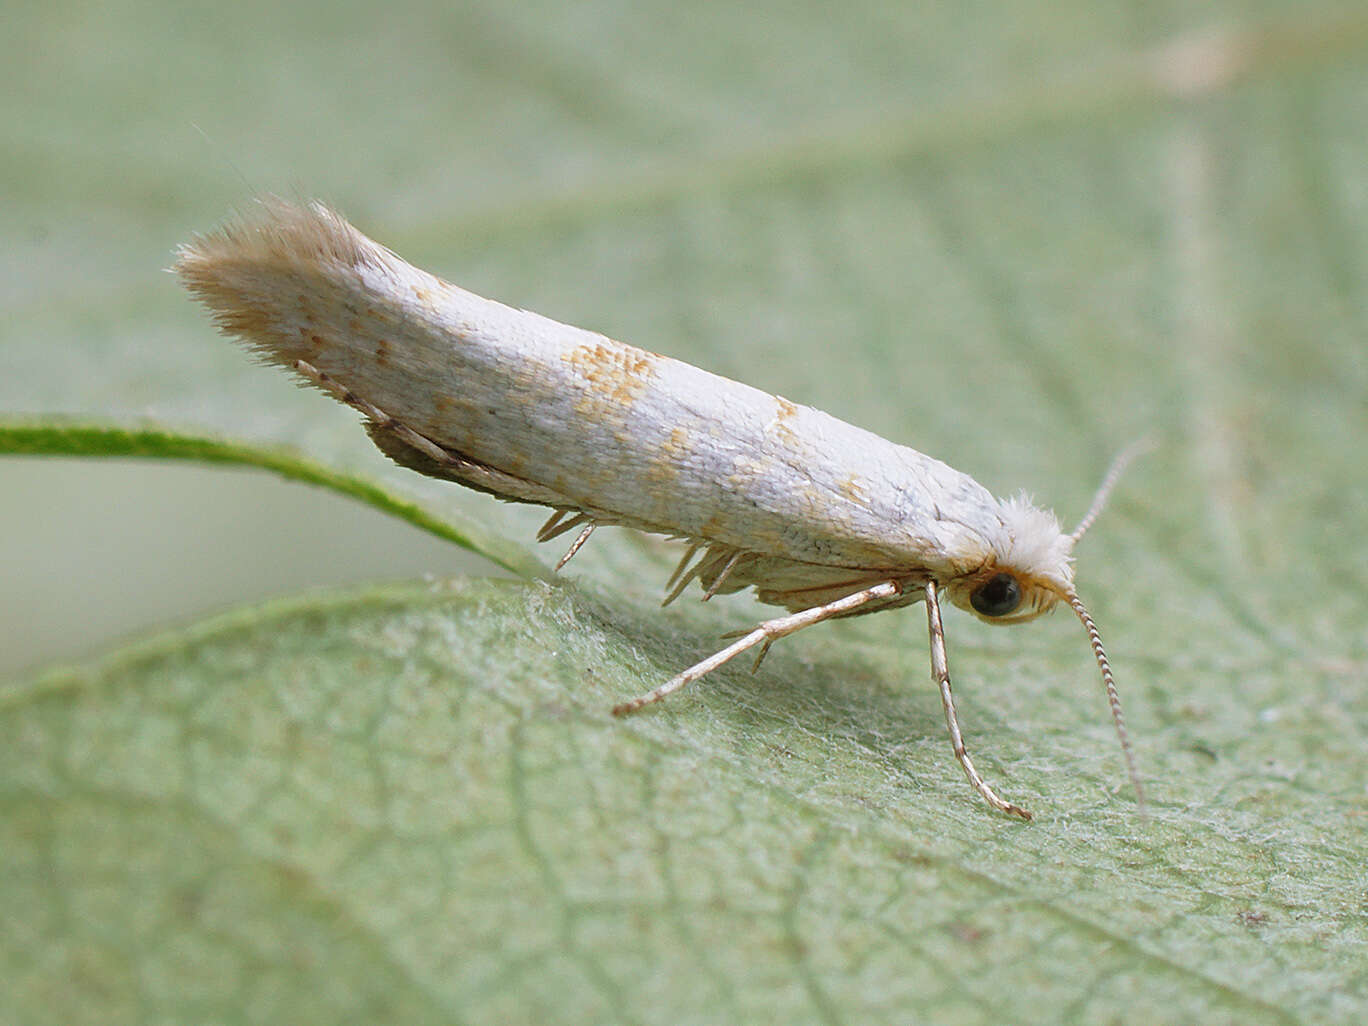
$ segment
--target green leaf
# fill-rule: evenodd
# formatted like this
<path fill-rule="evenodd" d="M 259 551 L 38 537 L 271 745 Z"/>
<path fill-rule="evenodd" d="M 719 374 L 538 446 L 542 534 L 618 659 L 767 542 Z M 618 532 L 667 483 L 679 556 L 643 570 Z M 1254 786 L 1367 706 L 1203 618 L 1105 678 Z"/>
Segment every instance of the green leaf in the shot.
<path fill-rule="evenodd" d="M 529 579 L 397 585 L 259 604 L 15 682 L 0 691 L 0 1018 L 14 1022 L 239 1021 L 1349 1022 L 1368 1015 L 1363 819 L 1368 812 L 1368 470 L 1368 349 L 1368 15 L 1328 5 L 784 5 L 176 5 L 146 2 L 8 11 L 0 52 L 7 270 L 0 291 L 2 449 L 243 461 L 354 494 L 453 535 Z M 926 670 L 925 627 L 917 610 L 820 627 L 778 645 L 759 674 L 731 666 L 659 707 L 617 722 L 606 711 L 716 648 L 715 636 L 767 614 L 742 597 L 654 610 L 674 550 L 622 532 L 598 532 L 562 585 L 539 580 L 528 539 L 540 515 L 388 467 L 350 414 L 221 341 L 165 274 L 171 248 L 259 190 L 324 196 L 406 258 L 484 294 L 673 355 L 821 408 L 942 458 L 1003 494 L 1024 487 L 1076 519 L 1111 454 L 1138 435 L 1164 434 L 1079 550 L 1079 583 L 1109 642 L 1152 805 L 1137 815 L 1083 633 L 1065 617 L 1004 632 L 949 614 L 947 637 L 968 744 L 988 779 L 1039 817 L 1020 825 L 986 811 L 956 769 Z M 90 582 L 115 604 L 146 581 Z"/>
<path fill-rule="evenodd" d="M 235 443 L 229 440 L 199 437 L 163 427 L 144 425 L 130 428 L 72 423 L 48 417 L 45 421 L 0 420 L 0 454 L 42 456 L 120 458 L 236 465 L 270 470 L 285 479 L 322 487 L 409 522 L 421 529 L 486 557 L 508 571 L 530 577 L 546 575 L 546 568 L 531 555 L 466 518 L 443 519 L 366 479 L 336 472 L 312 461 L 295 449 Z"/>

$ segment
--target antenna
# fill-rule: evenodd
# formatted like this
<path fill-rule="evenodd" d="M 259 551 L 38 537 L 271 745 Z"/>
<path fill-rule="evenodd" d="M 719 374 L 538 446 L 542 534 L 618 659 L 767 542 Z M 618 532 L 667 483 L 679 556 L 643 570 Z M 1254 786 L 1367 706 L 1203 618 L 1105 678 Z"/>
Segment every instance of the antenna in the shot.
<path fill-rule="evenodd" d="M 1154 448 L 1156 444 L 1153 438 L 1147 436 L 1130 444 L 1116 456 L 1096 492 L 1087 512 L 1074 530 L 1069 536 L 1074 543 L 1080 540 L 1097 519 L 1105 507 L 1112 491 L 1129 465 L 1133 460 Z"/>
<path fill-rule="evenodd" d="M 1143 814 L 1146 805 L 1143 790 L 1130 743 L 1117 687 L 1097 628 L 1090 614 L 1076 593 L 1070 592 L 1066 597 L 1087 631 L 1092 649 L 1101 672 L 1108 700 L 1132 785 L 1136 793 L 1138 806 Z"/>

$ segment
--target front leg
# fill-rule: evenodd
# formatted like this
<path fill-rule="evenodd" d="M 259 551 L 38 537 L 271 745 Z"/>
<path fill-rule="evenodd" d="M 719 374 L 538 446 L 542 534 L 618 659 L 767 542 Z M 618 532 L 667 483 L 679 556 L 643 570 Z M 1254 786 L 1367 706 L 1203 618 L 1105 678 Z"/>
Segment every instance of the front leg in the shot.
<path fill-rule="evenodd" d="M 978 773 L 967 752 L 958 723 L 950 681 L 943 628 L 938 599 L 938 589 L 935 580 L 929 580 L 925 585 L 925 599 L 928 616 L 932 676 L 939 686 L 948 727 L 955 755 L 965 772 L 971 784 L 989 804 L 1000 811 L 1028 820 L 1032 818 L 1030 812 L 999 797 Z"/>

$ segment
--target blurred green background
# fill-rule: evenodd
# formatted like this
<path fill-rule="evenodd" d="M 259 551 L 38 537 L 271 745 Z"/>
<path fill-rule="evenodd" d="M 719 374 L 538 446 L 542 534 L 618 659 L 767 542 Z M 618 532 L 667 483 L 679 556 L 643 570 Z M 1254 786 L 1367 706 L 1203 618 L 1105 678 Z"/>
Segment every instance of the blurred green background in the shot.
<path fill-rule="evenodd" d="M 331 468 L 368 477 L 454 524 L 474 553 L 339 497 L 243 469 L 0 456 L 0 677 L 2 1021 L 566 1021 L 1345 1022 L 1367 1013 L 1368 472 L 1361 447 L 1368 425 L 1368 9 L 1320 3 L 792 3 L 9 4 L 0 34 L 0 418 L 22 435 L 58 417 L 125 427 L 149 423 L 298 450 Z M 528 567 L 538 515 L 389 467 L 350 414 L 220 340 L 163 269 L 175 246 L 265 192 L 327 199 L 384 245 L 472 290 L 674 356 L 815 406 L 944 459 L 1002 495 L 1024 487 L 1071 523 L 1115 450 L 1144 433 L 1161 438 L 1079 551 L 1080 588 L 1107 636 L 1153 798 L 1150 819 L 1136 815 L 1082 633 L 1064 618 L 1001 632 L 952 615 L 946 627 L 969 743 L 990 781 L 1040 815 L 1024 828 L 992 816 L 969 793 L 943 739 L 918 610 L 839 625 L 780 646 L 757 678 L 732 670 L 625 724 L 605 711 L 709 651 L 716 634 L 764 615 L 745 597 L 654 611 L 675 549 L 621 532 L 600 532 L 555 586 L 495 566 Z"/>

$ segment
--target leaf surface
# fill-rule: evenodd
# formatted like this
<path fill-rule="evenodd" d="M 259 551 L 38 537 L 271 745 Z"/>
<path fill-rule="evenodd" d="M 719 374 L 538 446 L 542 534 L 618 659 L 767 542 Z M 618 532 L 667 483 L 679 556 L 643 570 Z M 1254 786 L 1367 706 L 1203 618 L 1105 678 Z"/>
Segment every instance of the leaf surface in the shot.
<path fill-rule="evenodd" d="M 16 10 L 0 47 L 5 203 L 0 448 L 9 453 L 180 456 L 262 465 L 389 505 L 521 573 L 521 580 L 398 584 L 263 602 L 13 682 L 0 693 L 1 1018 L 14 1021 L 1345 1022 L 1368 1014 L 1363 823 L 1368 775 L 1368 478 L 1359 444 L 1367 431 L 1368 16 L 1326 4 L 942 6 L 814 5 L 173 6 L 149 2 Z M 1080 586 L 1109 641 L 1152 804 L 1137 816 L 1083 633 L 1065 617 L 1004 632 L 948 615 L 950 657 L 969 745 L 988 779 L 1039 817 L 1021 826 L 988 813 L 955 768 L 929 679 L 919 610 L 824 626 L 777 647 L 757 676 L 732 667 L 646 714 L 616 722 L 606 711 L 713 649 L 716 635 L 766 615 L 743 597 L 653 610 L 676 550 L 620 532 L 598 532 L 563 583 L 547 583 L 527 542 L 540 516 L 397 470 L 372 451 L 351 415 L 218 339 L 161 268 L 175 243 L 264 190 L 324 197 L 409 260 L 481 293 L 665 353 L 813 405 L 944 459 L 1004 495 L 1025 486 L 1069 521 L 1079 515 L 1111 453 L 1157 428 L 1162 446 L 1133 471 L 1078 553 Z M 144 584 L 109 581 L 110 604 Z"/>

